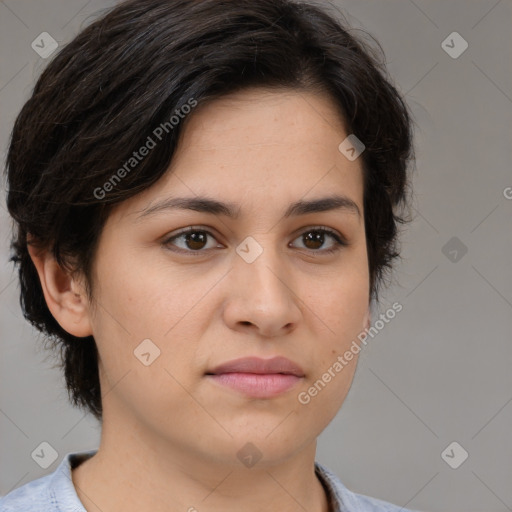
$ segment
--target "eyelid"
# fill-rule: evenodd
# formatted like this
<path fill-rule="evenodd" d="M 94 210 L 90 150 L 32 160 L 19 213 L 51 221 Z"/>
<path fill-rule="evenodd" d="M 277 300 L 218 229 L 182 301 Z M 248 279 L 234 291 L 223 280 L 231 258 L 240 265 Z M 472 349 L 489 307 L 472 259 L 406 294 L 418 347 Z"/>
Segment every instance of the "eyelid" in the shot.
<path fill-rule="evenodd" d="M 342 242 L 348 245 L 348 242 L 345 236 L 339 231 L 333 228 L 323 225 L 311 225 L 299 229 L 299 230 L 294 233 L 294 240 L 299 236 L 309 231 L 321 231 L 339 238 Z"/>

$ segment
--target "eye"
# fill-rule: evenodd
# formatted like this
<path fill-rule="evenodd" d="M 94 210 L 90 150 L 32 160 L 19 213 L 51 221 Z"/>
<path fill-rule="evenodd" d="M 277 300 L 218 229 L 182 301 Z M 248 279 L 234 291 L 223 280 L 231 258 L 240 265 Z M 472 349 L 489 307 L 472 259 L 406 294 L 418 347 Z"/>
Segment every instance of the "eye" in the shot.
<path fill-rule="evenodd" d="M 343 247 L 349 245 L 341 237 L 338 233 L 327 228 L 321 227 L 316 227 L 312 228 L 309 228 L 300 235 L 296 240 L 301 239 L 306 246 L 305 248 L 309 251 L 318 252 L 326 254 L 331 254 L 338 251 Z M 334 241 L 328 249 L 318 250 L 325 245 L 325 241 L 326 237 Z"/>
<path fill-rule="evenodd" d="M 206 252 L 201 249 L 211 249 L 219 245 L 212 244 L 208 248 L 208 238 L 210 237 L 215 240 L 213 234 L 207 230 L 195 227 L 190 227 L 183 230 L 179 233 L 168 238 L 162 243 L 166 246 L 174 246 L 171 250 L 178 252 L 195 253 Z M 180 244 L 176 244 L 175 241 L 180 241 Z"/>
<path fill-rule="evenodd" d="M 182 230 L 178 233 L 164 240 L 163 245 L 170 248 L 174 252 L 198 255 L 215 248 L 220 246 L 212 242 L 208 248 L 208 239 L 216 240 L 213 234 L 209 231 L 203 228 L 191 226 Z M 305 249 L 309 251 L 326 254 L 331 254 L 348 245 L 337 232 L 324 227 L 313 227 L 306 230 L 298 237 L 295 240 L 301 239 L 305 245 Z M 330 248 L 319 250 L 325 243 L 326 237 L 332 240 Z"/>

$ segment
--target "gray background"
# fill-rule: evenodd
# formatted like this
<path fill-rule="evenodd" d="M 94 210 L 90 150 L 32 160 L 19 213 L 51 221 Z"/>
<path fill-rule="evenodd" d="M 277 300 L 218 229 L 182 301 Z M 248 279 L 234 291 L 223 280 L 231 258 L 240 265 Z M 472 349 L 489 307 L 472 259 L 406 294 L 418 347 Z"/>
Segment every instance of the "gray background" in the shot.
<path fill-rule="evenodd" d="M 403 263 L 397 267 L 395 283 L 385 292 L 374 318 L 397 300 L 404 308 L 362 351 L 354 384 L 340 413 L 319 439 L 318 459 L 334 471 L 350 489 L 422 511 L 497 512 L 512 510 L 512 371 L 512 273 L 510 269 L 512 250 L 511 201 L 512 188 L 510 128 L 512 124 L 512 1 L 341 0 L 336 3 L 354 27 L 369 31 L 384 47 L 390 72 L 414 113 L 416 124 L 417 169 L 414 174 L 416 219 L 403 234 Z M 1 387 L 0 392 L 0 495 L 54 470 L 66 452 L 98 448 L 100 430 L 96 420 L 69 406 L 63 380 L 40 343 L 37 332 L 23 319 L 18 302 L 19 290 L 12 264 L 7 262 L 10 222 L 2 193 L 0 208 Z M 46 62 L 31 47 L 31 41 L 46 30 L 61 44 L 68 42 L 90 20 L 89 15 L 114 3 L 101 0 L 5 0 L 0 2 L 0 40 L 1 62 L 0 93 L 1 118 L 0 133 L 3 159 L 12 123 Z M 53 445 L 60 457 L 45 471 L 30 456 L 43 440 Z M 452 469 L 440 455 L 452 441 L 457 441 L 470 455 L 458 469 Z M 468 49 L 454 60 L 440 45 L 455 30 L 469 43 Z"/>

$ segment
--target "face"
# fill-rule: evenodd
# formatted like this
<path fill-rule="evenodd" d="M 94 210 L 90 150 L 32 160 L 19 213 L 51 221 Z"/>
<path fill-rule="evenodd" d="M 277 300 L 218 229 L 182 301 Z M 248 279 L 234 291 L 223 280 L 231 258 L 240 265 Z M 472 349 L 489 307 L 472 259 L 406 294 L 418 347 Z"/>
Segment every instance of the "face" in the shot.
<path fill-rule="evenodd" d="M 100 239 L 94 267 L 94 296 L 98 307 L 89 311 L 91 329 L 99 350 L 105 427 L 126 429 L 155 450 L 168 446 L 185 454 L 225 464 L 239 464 L 235 454 L 250 441 L 262 454 L 262 463 L 277 463 L 310 446 L 339 410 L 352 383 L 357 357 L 355 349 L 350 360 L 343 358 L 365 326 L 369 303 L 369 279 L 363 205 L 363 177 L 359 159 L 350 162 L 337 148 L 347 136 L 334 105 L 327 97 L 310 93 L 253 89 L 229 96 L 197 108 L 189 119 L 170 169 L 156 185 L 117 206 L 108 219 Z M 227 205 L 224 209 L 204 201 L 191 205 L 176 198 L 205 199 Z M 317 201 L 338 196 L 338 202 Z"/>

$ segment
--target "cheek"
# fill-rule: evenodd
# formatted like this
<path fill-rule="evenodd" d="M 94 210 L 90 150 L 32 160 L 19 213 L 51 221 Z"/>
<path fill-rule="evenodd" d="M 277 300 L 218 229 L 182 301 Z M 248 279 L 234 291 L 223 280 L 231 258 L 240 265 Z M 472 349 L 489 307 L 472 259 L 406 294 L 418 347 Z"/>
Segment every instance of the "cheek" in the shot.
<path fill-rule="evenodd" d="M 124 259 L 120 264 L 104 270 L 99 276 L 102 280 L 101 288 L 98 292 L 98 311 L 94 323 L 94 334 L 99 350 L 101 379 L 104 386 L 105 406 L 117 411 L 122 407 L 140 413 L 139 421 L 145 421 L 155 415 L 164 422 L 169 414 L 188 398 L 173 376 L 187 384 L 175 368 L 187 368 L 194 352 L 193 338 L 195 333 L 183 332 L 184 327 L 188 326 L 193 314 L 184 315 L 198 299 L 194 294 L 176 287 L 176 283 L 168 281 L 156 267 L 140 266 L 136 272 Z"/>
<path fill-rule="evenodd" d="M 110 375 L 109 380 L 114 381 L 122 377 L 128 371 L 132 372 L 131 379 L 155 366 L 169 369 L 173 374 L 193 359 L 204 309 L 201 299 L 214 284 L 215 280 L 199 279 L 191 281 L 190 274 L 175 271 L 157 264 L 148 264 L 125 255 L 108 261 L 118 261 L 115 265 L 104 265 L 98 272 L 98 279 L 101 284 L 97 292 L 98 309 L 93 324 L 93 329 L 103 367 Z M 144 354 L 150 352 L 151 366 L 146 367 L 137 357 L 138 353 Z M 168 375 L 161 374 L 157 381 L 170 379 Z"/>
<path fill-rule="evenodd" d="M 102 315 L 110 316 L 110 323 L 114 322 L 127 335 L 133 340 L 155 337 L 160 338 L 173 326 L 182 309 L 187 305 L 187 296 L 191 294 L 185 285 L 180 282 L 179 275 L 173 277 L 172 281 L 169 280 L 169 269 L 159 268 L 153 264 L 129 254 L 123 254 L 113 258 L 109 258 L 110 263 L 103 266 L 98 272 L 98 277 L 100 284 L 98 299 L 102 304 Z"/>
<path fill-rule="evenodd" d="M 367 269 L 359 265 L 347 266 L 347 269 L 333 274 L 330 280 L 322 286 L 316 287 L 316 291 L 308 293 L 307 303 L 311 310 L 324 324 L 327 335 L 327 344 L 333 349 L 341 350 L 344 345 L 364 330 L 364 319 L 369 306 L 369 279 Z M 315 290 L 315 287 L 310 287 L 310 290 Z"/>
<path fill-rule="evenodd" d="M 350 387 L 356 369 L 360 345 L 359 335 L 364 331 L 364 321 L 369 305 L 368 274 L 363 267 L 350 272 L 339 272 L 329 286 L 325 286 L 314 295 L 310 293 L 308 297 L 308 302 L 311 309 L 311 316 L 318 327 L 315 331 L 325 333 L 319 337 L 312 355 L 314 362 L 314 372 L 308 384 L 313 384 L 316 389 L 310 389 L 310 398 L 315 400 L 317 406 L 329 416 L 336 413 Z"/>

